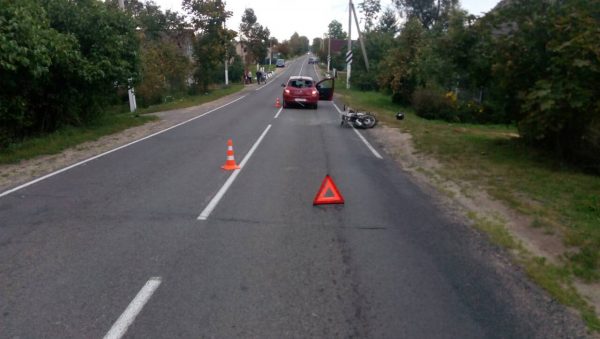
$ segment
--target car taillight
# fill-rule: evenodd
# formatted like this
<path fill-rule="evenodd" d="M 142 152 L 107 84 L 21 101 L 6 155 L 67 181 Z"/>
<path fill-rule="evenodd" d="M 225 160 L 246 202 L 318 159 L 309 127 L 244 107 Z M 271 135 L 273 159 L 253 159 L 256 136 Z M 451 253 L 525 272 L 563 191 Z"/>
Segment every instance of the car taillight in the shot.
<path fill-rule="evenodd" d="M 312 93 L 313 97 L 314 96 L 318 95 L 318 91 L 317 90 L 313 90 Z"/>
<path fill-rule="evenodd" d="M 290 90 L 288 89 L 286 89 L 284 90 L 285 94 L 290 94 Z"/>

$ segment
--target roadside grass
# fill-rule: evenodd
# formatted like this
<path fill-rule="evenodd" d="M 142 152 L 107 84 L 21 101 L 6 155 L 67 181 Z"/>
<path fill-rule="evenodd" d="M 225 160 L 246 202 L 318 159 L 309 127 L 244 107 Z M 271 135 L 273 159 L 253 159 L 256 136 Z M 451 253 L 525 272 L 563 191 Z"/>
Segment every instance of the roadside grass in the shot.
<path fill-rule="evenodd" d="M 42 155 L 56 154 L 70 147 L 75 146 L 84 142 L 96 140 L 103 136 L 111 134 L 155 120 L 155 117 L 147 116 L 139 116 L 128 113 L 122 114 L 107 114 L 88 126 L 82 127 L 67 127 L 60 129 L 53 133 L 28 139 L 20 143 L 15 143 L 10 145 L 6 148 L 0 150 L 0 164 L 10 164 Z"/>
<path fill-rule="evenodd" d="M 231 85 L 217 89 L 213 89 L 206 93 L 197 95 L 186 95 L 179 97 L 170 98 L 170 101 L 160 104 L 138 109 L 139 114 L 144 114 L 179 109 L 200 105 L 237 92 L 243 89 L 245 85 L 239 84 L 231 84 Z"/>
<path fill-rule="evenodd" d="M 264 66 L 265 72 L 275 71 L 276 69 L 276 67 L 274 63 L 270 65 L 267 64 L 262 66 L 263 68 Z"/>
<path fill-rule="evenodd" d="M 492 197 L 506 204 L 510 207 L 533 218 L 531 226 L 561 237 L 568 250 L 562 259 L 562 268 L 545 262 L 542 258 L 535 258 L 513 239 L 503 226 L 473 215 L 469 216 L 478 228 L 489 234 L 491 240 L 497 244 L 519 253 L 519 259 L 529 275 L 561 302 L 578 309 L 591 330 L 600 331 L 600 322 L 594 311 L 572 286 L 576 278 L 589 283 L 600 282 L 600 177 L 588 174 L 553 159 L 543 152 L 530 148 L 519 139 L 516 127 L 501 125 L 474 125 L 425 120 L 415 115 L 411 109 L 392 103 L 390 97 L 380 93 L 346 90 L 343 81 L 336 91 L 341 94 L 345 103 L 354 108 L 368 110 L 377 113 L 378 119 L 411 134 L 416 150 L 436 158 L 444 167 L 438 174 L 449 179 L 469 183 L 482 188 Z M 405 112 L 405 120 L 398 122 L 394 114 L 399 111 Z"/>
<path fill-rule="evenodd" d="M 197 95 L 186 95 L 168 102 L 139 109 L 135 114 L 128 113 L 128 105 L 119 105 L 107 108 L 107 113 L 89 126 L 81 127 L 66 127 L 47 135 L 27 139 L 22 142 L 12 144 L 4 149 L 0 149 L 0 164 L 10 164 L 42 155 L 55 154 L 84 142 L 96 140 L 103 136 L 111 134 L 158 119 L 152 116 L 141 115 L 155 112 L 179 109 L 203 104 L 242 90 L 244 86 L 240 84 L 233 84 L 229 86 L 213 89 L 208 93 Z"/>

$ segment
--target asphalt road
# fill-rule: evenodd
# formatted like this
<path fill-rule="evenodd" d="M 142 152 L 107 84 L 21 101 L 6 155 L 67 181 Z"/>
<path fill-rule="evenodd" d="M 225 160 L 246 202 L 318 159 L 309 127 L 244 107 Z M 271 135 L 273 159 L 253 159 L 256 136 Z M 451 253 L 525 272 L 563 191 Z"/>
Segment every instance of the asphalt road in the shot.
<path fill-rule="evenodd" d="M 573 315 L 524 278 L 524 274 L 479 234 L 445 216 L 436 205 L 375 143 L 372 151 L 351 128 L 340 128 L 338 111 L 333 102 L 321 102 L 318 109 L 276 109 L 273 104 L 282 91 L 280 84 L 291 75 L 317 75 L 305 56 L 289 64 L 281 76 L 247 94 L 238 94 L 228 105 L 182 125 L 0 197 L 0 338 L 99 338 L 103 337 L 154 338 L 526 338 L 577 337 L 580 333 Z M 312 206 L 312 202 L 325 175 L 330 174 L 347 202 L 343 205 Z M 222 170 L 228 138 L 233 140 L 236 160 L 244 166 L 236 173 Z"/>

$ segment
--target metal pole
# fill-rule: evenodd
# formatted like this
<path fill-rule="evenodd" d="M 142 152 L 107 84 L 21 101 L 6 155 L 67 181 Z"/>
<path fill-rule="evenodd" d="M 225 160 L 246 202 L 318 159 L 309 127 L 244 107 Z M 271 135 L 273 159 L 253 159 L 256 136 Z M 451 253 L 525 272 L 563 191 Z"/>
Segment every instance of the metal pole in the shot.
<path fill-rule="evenodd" d="M 229 84 L 228 65 L 229 60 L 228 56 L 228 52 L 229 42 L 226 42 L 225 47 L 225 54 L 224 67 L 225 85 L 228 86 Z M 223 25 L 225 30 L 226 30 L 226 22 L 224 21 Z"/>
<path fill-rule="evenodd" d="M 327 72 L 330 72 L 330 64 L 331 56 L 330 52 L 331 46 L 331 37 L 329 33 L 328 38 L 328 49 L 327 66 Z"/>
<path fill-rule="evenodd" d="M 129 102 L 130 112 L 134 112 L 137 110 L 137 106 L 134 87 L 128 85 L 128 94 Z M 124 0 L 118 0 L 118 3 L 121 10 L 125 11 L 125 9 Z M 130 77 L 129 81 L 130 83 L 132 79 Z"/>
<path fill-rule="evenodd" d="M 351 52 L 352 50 L 351 30 L 352 16 L 352 0 L 349 0 L 349 17 L 348 38 L 348 51 Z M 347 89 L 350 89 L 351 68 L 351 63 L 353 63 L 351 61 L 347 63 L 347 78 L 346 85 Z"/>

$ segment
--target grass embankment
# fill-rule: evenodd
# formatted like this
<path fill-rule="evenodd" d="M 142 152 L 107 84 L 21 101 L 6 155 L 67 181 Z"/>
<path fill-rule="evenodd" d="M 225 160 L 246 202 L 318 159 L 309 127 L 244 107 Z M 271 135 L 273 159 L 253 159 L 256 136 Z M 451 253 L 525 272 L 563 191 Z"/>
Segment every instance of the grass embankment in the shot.
<path fill-rule="evenodd" d="M 67 127 L 60 129 L 53 133 L 42 136 L 30 138 L 20 143 L 11 144 L 6 148 L 0 150 L 0 164 L 8 164 L 13 163 L 43 155 L 56 154 L 66 149 L 88 141 L 96 140 L 100 137 L 122 131 L 131 127 L 137 126 L 156 119 L 155 117 L 147 116 L 139 116 L 129 113 L 123 113 L 119 114 L 108 114 L 88 126 L 82 127 Z"/>
<path fill-rule="evenodd" d="M 214 90 L 206 94 L 191 96 L 186 96 L 166 103 L 139 109 L 137 114 L 114 112 L 124 112 L 128 109 L 128 105 L 111 107 L 112 113 L 108 113 L 94 123 L 84 127 L 66 127 L 50 134 L 38 137 L 30 138 L 20 143 L 15 143 L 4 149 L 0 149 L 0 164 L 8 164 L 42 155 L 56 154 L 66 149 L 88 141 L 96 140 L 103 136 L 113 134 L 157 119 L 157 117 L 140 115 L 141 114 L 184 108 L 198 105 L 218 99 L 241 90 L 244 86 L 240 84 L 235 84 L 228 87 Z"/>
<path fill-rule="evenodd" d="M 442 166 L 435 174 L 455 182 L 466 183 L 464 194 L 469 195 L 469 187 L 476 187 L 515 210 L 530 217 L 532 221 L 530 227 L 541 229 L 545 233 L 560 237 L 568 250 L 560 259 L 561 264 L 556 265 L 527 251 L 524 247 L 505 227 L 502 221 L 472 213 L 469 216 L 478 228 L 488 233 L 492 241 L 517 253 L 516 259 L 536 282 L 547 290 L 560 302 L 578 309 L 591 330 L 600 331 L 600 322 L 592 307 L 574 290 L 573 283 L 578 279 L 585 282 L 597 283 L 600 279 L 599 263 L 600 247 L 600 177 L 584 173 L 561 163 L 553 158 L 522 143 L 514 127 L 501 125 L 473 125 L 424 120 L 415 115 L 411 109 L 393 104 L 388 96 L 372 92 L 347 91 L 340 80 L 339 90 L 348 106 L 377 112 L 380 120 L 411 134 L 417 151 L 437 159 Z M 400 122 L 394 120 L 394 114 L 399 111 L 405 112 L 406 118 Z"/>

